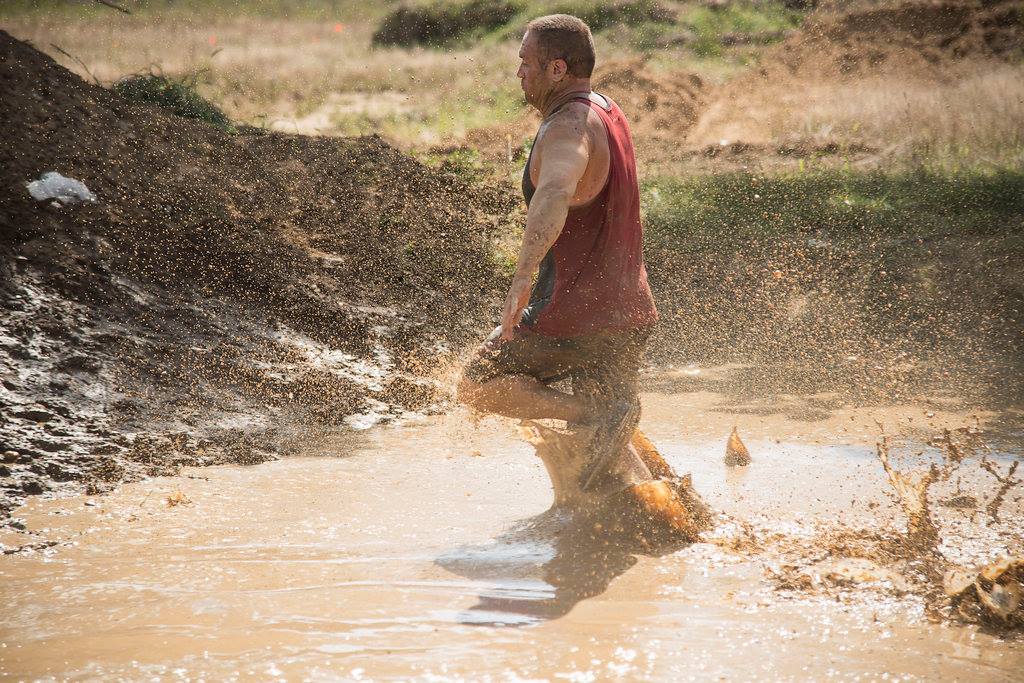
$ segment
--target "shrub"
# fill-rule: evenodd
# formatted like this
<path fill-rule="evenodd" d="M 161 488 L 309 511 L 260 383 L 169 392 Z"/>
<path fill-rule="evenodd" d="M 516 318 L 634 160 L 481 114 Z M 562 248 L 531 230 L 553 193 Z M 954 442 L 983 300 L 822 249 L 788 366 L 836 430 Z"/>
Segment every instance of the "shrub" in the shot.
<path fill-rule="evenodd" d="M 558 2 L 537 4 L 535 14 L 539 16 L 545 14 L 569 14 L 584 20 L 594 33 L 619 24 L 635 26 L 650 22 L 659 23 L 673 23 L 676 19 L 675 11 L 658 0 L 559 0 Z"/>
<path fill-rule="evenodd" d="M 512 0 L 431 0 L 417 4 L 401 6 L 388 14 L 372 37 L 373 44 L 384 46 L 404 46 L 423 45 L 440 47 L 466 40 L 503 26 L 524 9 L 522 3 Z"/>
<path fill-rule="evenodd" d="M 1024 172 L 1011 170 L 940 173 L 924 170 L 897 173 L 841 171 L 837 170 L 763 177 L 745 173 L 700 176 L 684 179 L 664 178 L 645 182 L 645 222 L 647 243 L 653 249 L 687 249 L 700 245 L 729 250 L 748 242 L 792 235 L 823 233 L 837 239 L 861 240 L 868 234 L 926 234 L 947 232 L 965 234 L 1020 233 L 1024 227 Z"/>
<path fill-rule="evenodd" d="M 173 79 L 162 75 L 149 73 L 133 75 L 122 79 L 114 83 L 113 90 L 122 96 L 137 101 L 157 105 L 170 110 L 179 116 L 205 121 L 221 128 L 228 129 L 232 126 L 226 115 L 217 107 L 202 97 L 196 90 L 196 76 L 187 77 L 180 80 Z"/>

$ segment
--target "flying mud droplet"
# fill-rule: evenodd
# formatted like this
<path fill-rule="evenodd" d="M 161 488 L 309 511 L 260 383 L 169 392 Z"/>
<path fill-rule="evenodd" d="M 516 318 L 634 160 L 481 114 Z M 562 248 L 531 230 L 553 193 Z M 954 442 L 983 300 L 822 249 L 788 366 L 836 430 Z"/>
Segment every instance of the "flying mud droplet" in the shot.
<path fill-rule="evenodd" d="M 724 461 L 727 466 L 746 466 L 750 464 L 752 460 L 748 450 L 741 440 L 738 434 L 737 427 L 734 426 L 727 442 Z"/>

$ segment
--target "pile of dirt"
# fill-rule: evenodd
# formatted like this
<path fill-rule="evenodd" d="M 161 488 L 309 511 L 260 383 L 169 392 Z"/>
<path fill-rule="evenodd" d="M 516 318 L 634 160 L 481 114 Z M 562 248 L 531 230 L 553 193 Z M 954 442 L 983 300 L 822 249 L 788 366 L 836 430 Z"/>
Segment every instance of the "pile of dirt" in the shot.
<path fill-rule="evenodd" d="M 990 71 L 993 64 L 1017 64 L 1024 55 L 1024 3 L 1019 0 L 969 0 L 934 2 L 916 0 L 887 6 L 861 5 L 823 9 L 809 17 L 802 29 L 766 53 L 757 67 L 729 81 L 706 98 L 707 104 L 686 140 L 690 153 L 715 159 L 714 169 L 757 167 L 773 155 L 788 159 L 812 156 L 835 156 L 870 164 L 904 143 L 869 137 L 833 138 L 831 122 L 810 126 L 794 114 L 808 112 L 857 95 L 850 88 L 863 88 L 870 98 L 884 85 L 918 92 L 943 84 L 952 85 Z"/>
<path fill-rule="evenodd" d="M 642 156 L 645 147 L 673 148 L 696 122 L 704 106 L 706 84 L 697 74 L 685 71 L 657 73 L 650 69 L 644 60 L 613 61 L 599 66 L 594 75 L 594 89 L 612 98 L 626 113 L 639 152 Z"/>
<path fill-rule="evenodd" d="M 439 389 L 428 377 L 479 331 L 505 284 L 493 259 L 492 240 L 503 228 L 493 216 L 505 214 L 514 201 L 504 189 L 470 186 L 456 177 L 428 169 L 374 137 L 345 139 L 292 136 L 249 129 L 236 134 L 147 105 L 135 104 L 106 89 L 88 84 L 27 44 L 0 31 L 0 124 L 5 140 L 0 155 L 0 415 L 0 514 L 11 509 L 23 494 L 42 492 L 63 481 L 87 482 L 91 488 L 192 463 L 257 462 L 288 448 L 293 436 L 348 421 L 386 418 L 407 409 L 430 409 Z M 51 170 L 84 182 L 99 200 L 65 207 L 31 198 L 25 184 Z"/>
<path fill-rule="evenodd" d="M 959 2 L 905 2 L 893 7 L 862 9 L 839 15 L 822 14 L 808 21 L 801 31 L 779 45 L 765 61 L 758 73 L 768 79 L 787 76 L 841 78 L 885 74 L 947 78 L 951 68 L 964 61 L 997 59 L 1013 62 L 1024 56 L 1024 3 L 1017 0 L 968 0 Z"/>

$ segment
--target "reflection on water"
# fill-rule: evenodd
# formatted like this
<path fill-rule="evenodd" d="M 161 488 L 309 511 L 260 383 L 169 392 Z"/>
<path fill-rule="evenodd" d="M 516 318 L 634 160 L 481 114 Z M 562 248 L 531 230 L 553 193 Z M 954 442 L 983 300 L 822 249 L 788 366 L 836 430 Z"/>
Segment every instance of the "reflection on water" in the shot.
<path fill-rule="evenodd" d="M 567 515 L 552 511 L 519 523 L 486 544 L 464 546 L 442 554 L 436 562 L 449 571 L 477 581 L 491 582 L 467 611 L 460 613 L 460 622 L 470 624 L 518 626 L 561 617 L 569 613 L 578 602 L 604 593 L 611 581 L 638 563 L 634 552 L 620 544 L 596 542 L 592 533 L 572 524 Z"/>

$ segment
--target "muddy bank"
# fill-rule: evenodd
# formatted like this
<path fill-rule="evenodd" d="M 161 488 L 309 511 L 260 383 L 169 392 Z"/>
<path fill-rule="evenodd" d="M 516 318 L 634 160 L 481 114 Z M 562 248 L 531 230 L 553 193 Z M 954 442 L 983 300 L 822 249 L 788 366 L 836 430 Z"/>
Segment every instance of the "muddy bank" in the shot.
<path fill-rule="evenodd" d="M 0 368 L 1 509 L 8 511 L 23 494 L 40 493 L 67 481 L 87 481 L 91 490 L 102 490 L 106 483 L 173 471 L 178 465 L 262 461 L 288 449 L 293 424 L 306 431 L 365 416 L 368 422 L 410 409 L 427 410 L 437 401 L 437 383 L 429 379 L 477 332 L 503 282 L 493 259 L 492 239 L 503 229 L 496 217 L 509 213 L 508 193 L 474 186 L 426 168 L 376 138 L 319 139 L 242 130 L 233 133 L 124 100 L 107 89 L 87 84 L 30 46 L 0 32 L 0 125 L 6 140 L 0 151 Z M 98 199 L 71 207 L 33 200 L 24 184 L 51 170 L 83 181 Z"/>

